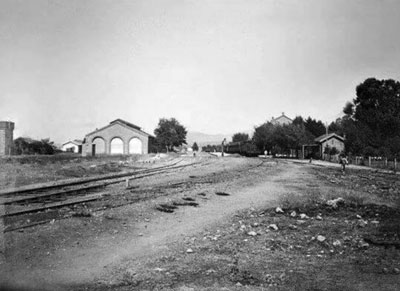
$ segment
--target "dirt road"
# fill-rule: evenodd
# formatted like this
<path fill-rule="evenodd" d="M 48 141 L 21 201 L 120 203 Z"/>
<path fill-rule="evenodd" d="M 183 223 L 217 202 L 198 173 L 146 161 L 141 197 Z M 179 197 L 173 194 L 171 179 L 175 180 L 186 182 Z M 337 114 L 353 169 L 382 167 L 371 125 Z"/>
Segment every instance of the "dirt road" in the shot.
<path fill-rule="evenodd" d="M 62 289 L 98 281 L 105 282 L 112 279 L 113 269 L 125 262 L 134 260 L 136 266 L 155 256 L 160 256 L 168 245 L 195 234 L 209 226 L 217 224 L 242 209 L 256 208 L 270 204 L 281 194 L 289 191 L 286 186 L 295 182 L 303 173 L 302 166 L 280 162 L 265 161 L 261 164 L 259 159 L 229 159 L 213 161 L 211 166 L 193 169 L 191 174 L 185 171 L 184 175 L 195 174 L 205 178 L 223 176 L 214 183 L 202 185 L 201 189 L 194 187 L 170 191 L 170 195 L 155 199 L 121 207 L 97 214 L 90 218 L 76 218 L 58 221 L 51 225 L 40 227 L 21 233 L 13 233 L 8 238 L 7 262 L 2 267 L 7 281 L 27 286 L 45 287 L 49 289 Z M 173 213 L 165 213 L 154 210 L 156 204 L 184 196 L 195 198 L 200 203 L 199 207 L 181 207 Z M 231 194 L 228 196 L 218 196 L 214 194 L 219 191 Z M 204 195 L 199 197 L 200 191 Z"/>

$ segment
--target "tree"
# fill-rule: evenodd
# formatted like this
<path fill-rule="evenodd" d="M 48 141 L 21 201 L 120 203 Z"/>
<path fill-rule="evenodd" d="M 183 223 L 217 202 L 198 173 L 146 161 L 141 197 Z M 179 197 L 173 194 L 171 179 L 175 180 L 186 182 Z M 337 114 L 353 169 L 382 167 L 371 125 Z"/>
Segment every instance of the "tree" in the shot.
<path fill-rule="evenodd" d="M 199 149 L 199 148 L 196 142 L 194 142 L 192 146 L 193 151 L 198 151 Z"/>
<path fill-rule="evenodd" d="M 395 156 L 400 155 L 398 144 L 400 137 L 400 83 L 391 79 L 385 80 L 378 80 L 370 77 L 356 87 L 356 98 L 352 102 L 347 102 L 343 110 L 345 115 L 343 118 L 345 126 L 343 126 L 346 137 L 346 148 L 356 154 Z"/>
<path fill-rule="evenodd" d="M 19 137 L 13 141 L 13 150 L 16 155 L 31 155 L 35 154 L 44 155 L 50 155 L 54 154 L 58 151 L 54 144 L 54 142 L 50 141 L 50 139 L 35 140 L 28 137 Z"/>
<path fill-rule="evenodd" d="M 304 120 L 301 116 L 297 116 L 293 119 L 292 124 L 300 126 L 304 125 Z"/>
<path fill-rule="evenodd" d="M 313 119 L 310 117 L 308 117 L 305 121 L 304 123 L 305 127 L 314 137 L 318 137 L 326 133 L 326 129 L 324 124 L 319 120 Z"/>
<path fill-rule="evenodd" d="M 181 146 L 182 144 L 186 144 L 186 136 L 187 132 L 186 128 L 182 125 L 174 118 L 167 119 L 165 118 L 161 118 L 156 129 L 154 131 L 156 142 L 159 145 L 163 148 L 166 148 L 167 151 L 172 150 L 174 146 Z"/>
<path fill-rule="evenodd" d="M 253 141 L 258 148 L 269 153 L 278 154 L 289 154 L 291 150 L 300 149 L 302 145 L 312 142 L 314 137 L 306 130 L 304 125 L 299 124 L 299 125 L 292 124 L 286 125 L 274 125 L 269 122 L 255 128 L 253 137 Z"/>
<path fill-rule="evenodd" d="M 232 136 L 232 142 L 241 142 L 248 141 L 249 139 L 249 135 L 245 133 L 237 133 Z"/>
<path fill-rule="evenodd" d="M 274 126 L 271 122 L 267 122 L 257 127 L 255 127 L 255 132 L 254 132 L 252 140 L 259 150 L 266 151 L 270 153 L 272 149 L 274 144 L 272 140 L 272 135 L 274 130 Z"/>

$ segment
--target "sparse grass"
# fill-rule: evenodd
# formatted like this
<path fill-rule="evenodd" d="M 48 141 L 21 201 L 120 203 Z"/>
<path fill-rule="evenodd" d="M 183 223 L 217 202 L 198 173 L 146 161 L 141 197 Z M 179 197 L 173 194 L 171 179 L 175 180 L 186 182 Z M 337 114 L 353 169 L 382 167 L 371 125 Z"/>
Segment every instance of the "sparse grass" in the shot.
<path fill-rule="evenodd" d="M 324 199 L 323 195 L 315 189 L 311 189 L 305 194 L 300 194 L 288 193 L 283 195 L 279 198 L 277 203 L 281 208 L 286 209 L 298 209 L 307 208 L 316 204 L 323 203 Z"/>

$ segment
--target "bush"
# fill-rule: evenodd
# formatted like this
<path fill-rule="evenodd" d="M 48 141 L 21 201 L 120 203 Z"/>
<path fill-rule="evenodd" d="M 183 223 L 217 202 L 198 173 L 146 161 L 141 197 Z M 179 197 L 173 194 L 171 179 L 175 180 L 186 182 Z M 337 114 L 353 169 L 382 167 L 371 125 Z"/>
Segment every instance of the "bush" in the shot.
<path fill-rule="evenodd" d="M 15 139 L 13 143 L 13 153 L 17 155 L 52 155 L 58 152 L 60 152 L 49 139 L 43 139 L 39 141 L 29 138 L 25 138 L 21 137 L 16 139 Z"/>

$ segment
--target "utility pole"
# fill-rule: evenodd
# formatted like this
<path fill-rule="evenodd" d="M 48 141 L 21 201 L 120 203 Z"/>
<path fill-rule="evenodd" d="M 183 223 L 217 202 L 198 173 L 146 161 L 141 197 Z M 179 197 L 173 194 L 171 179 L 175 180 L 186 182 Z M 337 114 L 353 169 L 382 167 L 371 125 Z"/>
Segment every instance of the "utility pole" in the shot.
<path fill-rule="evenodd" d="M 221 156 L 224 157 L 224 147 L 226 142 L 226 138 L 224 138 L 224 140 L 222 142 L 222 152 Z"/>

